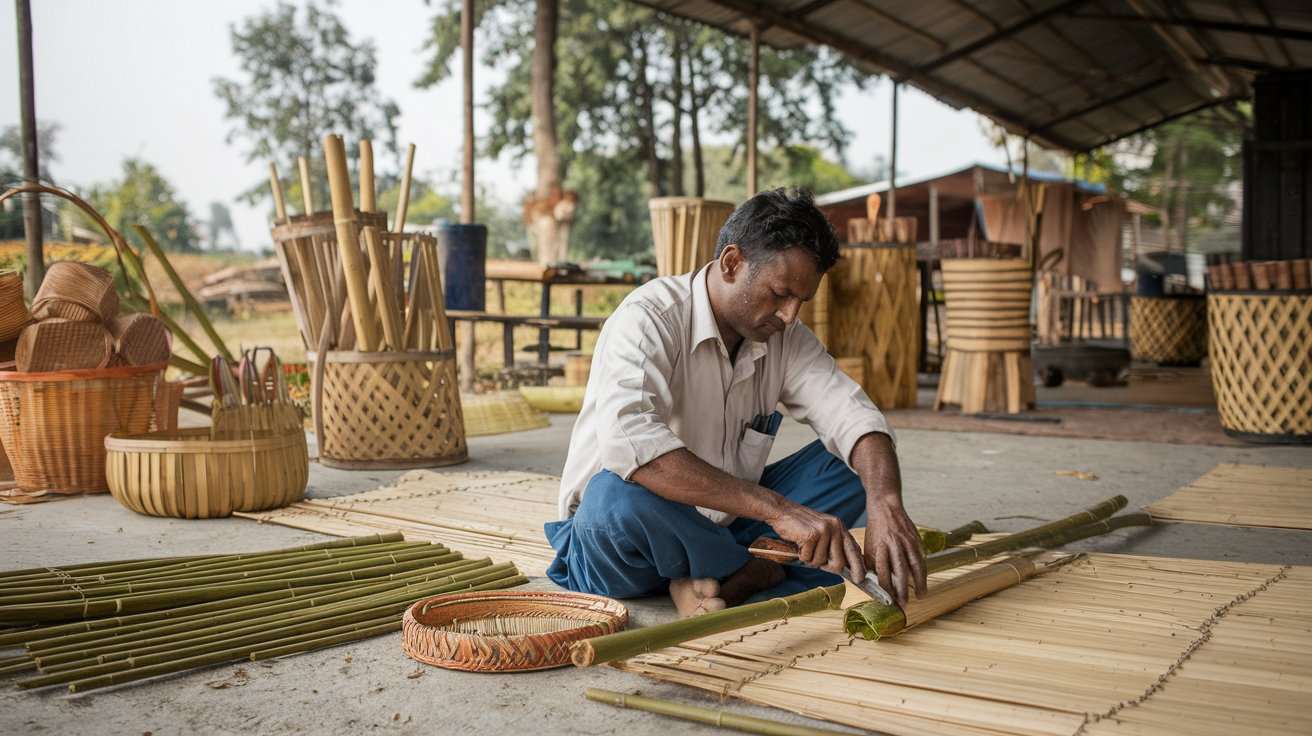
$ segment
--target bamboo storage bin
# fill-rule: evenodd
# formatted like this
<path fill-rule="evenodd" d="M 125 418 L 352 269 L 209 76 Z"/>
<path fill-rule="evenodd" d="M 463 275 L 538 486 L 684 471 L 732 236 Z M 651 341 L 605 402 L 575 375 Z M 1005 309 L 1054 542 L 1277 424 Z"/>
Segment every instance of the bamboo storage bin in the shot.
<path fill-rule="evenodd" d="M 0 342 L 12 340 L 17 337 L 30 320 L 31 316 L 24 300 L 22 275 L 14 270 L 0 271 Z"/>
<path fill-rule="evenodd" d="M 947 350 L 934 409 L 947 404 L 960 405 L 962 413 L 1001 412 L 1018 413 L 1034 405 L 1035 395 L 1030 348 L 1031 343 L 1030 306 L 1033 285 L 1032 272 L 1027 259 L 945 259 L 941 261 L 947 312 Z"/>
<path fill-rule="evenodd" d="M 920 336 L 920 317 L 917 293 L 918 277 L 915 245 L 861 244 L 842 246 L 840 263 L 831 271 L 832 303 L 829 349 L 835 355 L 863 358 L 865 363 L 863 389 L 880 408 L 912 408 L 916 406 L 917 354 Z"/>
<path fill-rule="evenodd" d="M 114 498 L 129 509 L 145 515 L 193 519 L 229 517 L 234 511 L 253 512 L 286 506 L 302 499 L 308 480 L 308 460 L 303 433 L 251 431 L 211 434 L 209 427 L 131 435 L 112 434 L 106 438 L 108 486 Z"/>
<path fill-rule="evenodd" d="M 1131 297 L 1130 314 L 1130 348 L 1133 359 L 1153 362 L 1165 366 L 1196 366 L 1207 353 L 1207 334 L 1206 301 L 1202 295 L 1195 296 L 1189 295 L 1154 297 L 1136 295 Z"/>
<path fill-rule="evenodd" d="M 1213 291 L 1207 297 L 1207 308 L 1210 370 L 1221 423 L 1227 435 L 1255 442 L 1312 444 L 1312 291 L 1305 290 L 1251 292 Z"/>
<path fill-rule="evenodd" d="M 314 409 L 319 445 L 319 459 L 322 464 L 345 469 L 403 469 L 457 464 L 468 460 L 454 349 L 428 352 L 376 352 L 328 351 L 315 392 Z M 316 364 L 319 355 L 308 351 L 307 360 Z"/>
<path fill-rule="evenodd" d="M 733 203 L 692 197 L 663 197 L 651 199 L 649 205 L 658 272 L 659 276 L 681 275 L 696 270 L 713 258 L 720 230 L 734 209 Z"/>
<path fill-rule="evenodd" d="M 104 438 L 111 433 L 144 433 L 151 429 L 156 407 L 155 387 L 165 364 L 44 373 L 0 372 L 0 436 L 10 456 L 19 490 L 63 493 L 106 492 Z"/>

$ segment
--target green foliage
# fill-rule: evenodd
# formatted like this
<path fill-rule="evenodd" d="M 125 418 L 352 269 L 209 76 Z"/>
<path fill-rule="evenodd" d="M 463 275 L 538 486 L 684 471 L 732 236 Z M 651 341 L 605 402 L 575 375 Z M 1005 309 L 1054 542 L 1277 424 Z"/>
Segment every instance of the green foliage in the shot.
<path fill-rule="evenodd" d="M 336 14 L 309 1 L 303 12 L 282 1 L 275 8 L 249 18 L 229 29 L 233 52 L 240 61 L 244 78 L 238 80 L 219 78 L 212 80 L 215 93 L 225 105 L 225 117 L 233 124 L 226 140 L 244 142 L 246 161 L 277 162 L 282 176 L 294 179 L 296 156 L 304 156 L 311 164 L 316 181 L 323 182 L 322 136 L 337 132 L 345 137 L 351 162 L 356 161 L 356 145 L 361 138 L 375 139 L 375 156 L 388 152 L 400 167 L 395 122 L 400 110 L 393 101 L 383 98 L 375 86 L 376 50 L 372 41 L 354 41 Z M 242 196 L 252 202 L 268 196 L 267 179 L 262 179 Z M 300 204 L 299 185 L 287 186 L 289 206 Z"/>
<path fill-rule="evenodd" d="M 147 228 L 165 250 L 191 250 L 198 246 L 194 221 L 185 203 L 179 200 L 172 184 L 166 180 L 152 164 L 136 158 L 128 158 L 123 163 L 123 178 L 117 181 L 93 186 L 85 198 L 104 217 L 106 221 L 139 249 L 144 246 L 130 225 L 141 224 Z M 86 226 L 94 229 L 95 225 L 83 217 Z"/>

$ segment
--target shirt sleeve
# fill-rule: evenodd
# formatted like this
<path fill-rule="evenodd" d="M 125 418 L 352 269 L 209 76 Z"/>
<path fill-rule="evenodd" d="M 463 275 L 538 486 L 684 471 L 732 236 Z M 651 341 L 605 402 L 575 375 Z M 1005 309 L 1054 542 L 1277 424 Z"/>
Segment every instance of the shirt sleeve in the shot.
<path fill-rule="evenodd" d="M 788 353 L 780 400 L 793 418 L 810 426 L 815 430 L 828 450 L 851 467 L 851 453 L 860 438 L 872 432 L 884 433 L 895 443 L 895 437 L 886 419 L 858 383 L 841 371 L 833 357 L 829 355 L 816 337 L 805 325 L 798 323 L 783 342 Z"/>
<path fill-rule="evenodd" d="M 595 425 L 602 466 L 627 481 L 642 466 L 662 455 L 685 446 L 669 426 L 673 403 L 671 387 L 675 350 L 674 340 L 656 316 L 643 305 L 622 306 L 608 319 L 596 349 L 601 355 L 602 380 L 593 383 L 599 393 L 595 398 Z"/>

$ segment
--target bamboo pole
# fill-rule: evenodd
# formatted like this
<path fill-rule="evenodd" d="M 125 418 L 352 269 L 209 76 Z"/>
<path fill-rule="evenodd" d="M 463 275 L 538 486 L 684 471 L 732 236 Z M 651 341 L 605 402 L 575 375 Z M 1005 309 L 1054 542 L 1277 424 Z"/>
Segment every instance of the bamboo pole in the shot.
<path fill-rule="evenodd" d="M 308 216 L 314 213 L 314 207 L 312 187 L 312 182 L 309 169 L 308 162 L 304 156 L 299 156 L 297 160 L 301 186 L 303 209 L 303 214 Z"/>
<path fill-rule="evenodd" d="M 846 732 L 842 732 L 786 723 L 739 714 L 729 711 L 684 704 L 671 701 L 589 687 L 584 693 L 587 699 L 621 708 L 639 710 L 697 723 L 766 736 L 846 736 Z"/>
<path fill-rule="evenodd" d="M 947 534 L 947 547 L 954 547 L 958 546 L 972 538 L 974 534 L 981 533 L 979 534 L 988 533 L 987 527 L 981 522 L 976 520 L 951 530 Z"/>
<path fill-rule="evenodd" d="M 329 135 L 324 138 L 324 149 L 329 177 L 329 183 L 337 235 L 339 257 L 345 277 L 347 294 L 351 305 L 353 322 L 358 348 L 367 352 L 376 350 L 379 343 L 376 323 L 372 316 L 369 301 L 364 262 L 362 258 L 356 232 L 356 222 L 351 194 L 343 141 L 339 136 Z M 325 360 L 327 356 L 320 356 L 320 360 Z"/>
<path fill-rule="evenodd" d="M 198 302 L 187 287 L 149 231 L 140 224 L 134 224 L 133 228 L 143 240 L 150 252 L 156 257 L 168 278 L 183 299 L 184 303 L 210 339 L 218 353 L 230 362 L 234 360 L 233 356 Z"/>
<path fill-rule="evenodd" d="M 288 219 L 283 189 L 278 174 L 276 165 L 270 161 L 269 168 L 270 184 L 275 206 L 275 212 L 277 223 L 286 223 Z"/>
<path fill-rule="evenodd" d="M 665 648 L 708 635 L 774 620 L 804 615 L 822 610 L 840 608 L 846 587 L 841 584 L 829 587 L 820 587 L 801 593 L 723 610 L 664 624 L 587 639 L 573 644 L 570 648 L 571 660 L 576 667 L 584 667 L 632 657 L 643 653 Z"/>
<path fill-rule="evenodd" d="M 932 554 L 943 550 L 948 546 L 946 533 L 940 530 L 928 527 L 921 527 L 917 526 L 917 530 L 920 541 L 921 547 L 925 554 Z"/>
<path fill-rule="evenodd" d="M 416 147 L 412 142 L 408 147 L 400 187 L 396 214 L 394 220 L 393 231 L 397 233 L 404 232 L 412 183 L 412 172 Z"/>

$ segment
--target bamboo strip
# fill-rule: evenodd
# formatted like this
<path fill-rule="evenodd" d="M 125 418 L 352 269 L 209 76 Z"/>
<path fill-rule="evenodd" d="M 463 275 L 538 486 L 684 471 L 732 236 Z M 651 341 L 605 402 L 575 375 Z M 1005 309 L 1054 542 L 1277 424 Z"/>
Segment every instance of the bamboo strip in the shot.
<path fill-rule="evenodd" d="M 414 143 L 408 145 L 400 186 L 396 214 L 394 220 L 393 232 L 403 233 L 405 227 L 411 188 L 413 164 L 416 148 Z"/>
<path fill-rule="evenodd" d="M 667 716 L 677 719 L 766 736 L 825 736 L 836 735 L 842 732 L 780 722 L 738 714 L 726 711 L 682 704 L 676 702 L 588 687 L 584 694 L 587 699 L 621 708 L 635 709 Z"/>
<path fill-rule="evenodd" d="M 372 311 L 369 304 L 367 284 L 364 271 L 365 266 L 355 232 L 356 223 L 345 156 L 344 144 L 339 136 L 327 135 L 323 142 L 335 222 L 339 257 L 346 282 L 346 289 L 352 309 L 352 316 L 358 347 L 366 352 L 376 350 L 379 343 Z"/>
<path fill-rule="evenodd" d="M 1146 507 L 1155 519 L 1244 526 L 1265 526 L 1285 528 L 1312 529 L 1312 472 L 1304 469 L 1232 464 L 1221 464 L 1173 494 Z"/>
<path fill-rule="evenodd" d="M 312 183 L 308 162 L 304 156 L 299 156 L 297 159 L 298 169 L 300 178 L 303 209 L 303 214 L 308 216 L 314 214 L 315 210 L 314 205 Z"/>
<path fill-rule="evenodd" d="M 187 287 L 149 231 L 141 224 L 134 224 L 133 228 L 142 239 L 148 249 L 154 255 L 170 281 L 219 354 L 230 362 L 234 360 L 233 356 L 201 306 Z"/>

